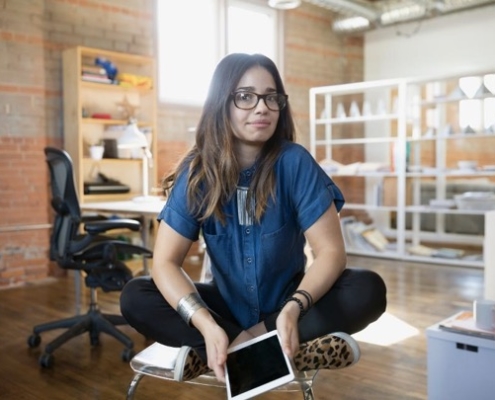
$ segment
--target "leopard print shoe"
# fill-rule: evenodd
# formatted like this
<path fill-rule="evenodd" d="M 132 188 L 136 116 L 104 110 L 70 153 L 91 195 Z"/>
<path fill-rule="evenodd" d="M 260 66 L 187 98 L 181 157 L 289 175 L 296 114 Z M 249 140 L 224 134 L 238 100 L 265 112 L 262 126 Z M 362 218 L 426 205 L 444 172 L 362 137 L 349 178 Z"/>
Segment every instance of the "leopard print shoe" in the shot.
<path fill-rule="evenodd" d="M 357 342 L 348 334 L 341 332 L 329 334 L 305 343 L 301 344 L 298 352 L 294 358 L 294 364 L 299 371 L 305 371 L 323 369 L 340 369 L 354 364 L 360 359 L 360 351 Z"/>
<path fill-rule="evenodd" d="M 182 346 L 179 351 L 174 369 L 174 381 L 184 381 L 191 380 L 209 371 L 208 365 L 201 359 L 195 350 L 188 346 Z"/>

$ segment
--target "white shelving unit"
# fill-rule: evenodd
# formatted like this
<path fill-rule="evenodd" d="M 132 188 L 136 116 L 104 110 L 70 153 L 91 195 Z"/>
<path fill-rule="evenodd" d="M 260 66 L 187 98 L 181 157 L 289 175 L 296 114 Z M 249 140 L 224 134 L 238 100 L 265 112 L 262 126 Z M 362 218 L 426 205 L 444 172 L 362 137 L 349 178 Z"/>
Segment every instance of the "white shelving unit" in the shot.
<path fill-rule="evenodd" d="M 457 169 L 456 154 L 469 153 L 479 140 L 478 147 L 495 149 L 495 117 L 490 129 L 461 129 L 460 110 L 462 101 L 480 102 L 480 114 L 488 106 L 495 115 L 495 96 L 483 86 L 484 91 L 462 97 L 458 89 L 460 75 L 417 79 L 399 79 L 356 83 L 312 88 L 310 92 L 310 151 L 343 191 L 347 199 L 346 212 L 365 212 L 372 218 L 373 224 L 393 244 L 382 250 L 366 248 L 355 242 L 347 240 L 348 253 L 370 256 L 478 267 L 483 267 L 482 255 L 483 235 L 451 233 L 445 230 L 445 220 L 451 216 L 463 218 L 484 215 L 486 210 L 462 210 L 455 208 L 437 208 L 422 203 L 422 185 L 429 182 L 434 188 L 437 201 L 446 199 L 448 185 L 453 181 L 478 182 L 481 177 L 495 186 L 495 171 L 480 168 L 470 171 Z M 424 246 L 431 247 L 457 247 L 461 245 L 472 247 L 465 257 L 448 259 L 436 256 L 414 255 L 410 248 Z M 426 217 L 434 220 L 435 231 L 425 231 L 421 225 Z M 489 72 L 479 72 L 468 76 L 484 77 Z M 336 161 L 343 165 L 334 171 L 330 170 Z M 474 152 L 471 159 L 478 160 Z M 395 224 L 390 223 L 395 217 Z"/>

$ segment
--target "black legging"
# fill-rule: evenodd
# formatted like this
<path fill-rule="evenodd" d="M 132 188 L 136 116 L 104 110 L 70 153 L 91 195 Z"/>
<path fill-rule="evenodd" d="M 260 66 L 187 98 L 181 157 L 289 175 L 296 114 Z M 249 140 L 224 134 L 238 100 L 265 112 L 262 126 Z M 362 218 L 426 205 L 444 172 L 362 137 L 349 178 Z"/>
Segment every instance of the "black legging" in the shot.
<path fill-rule="evenodd" d="M 327 293 L 318 301 L 313 306 L 299 322 L 299 330 L 300 342 L 305 342 L 329 333 L 341 331 L 351 334 L 359 331 L 378 319 L 386 307 L 386 286 L 381 277 L 373 271 L 361 269 L 347 268 Z M 202 335 L 196 328 L 188 326 L 179 315 L 162 296 L 151 277 L 138 277 L 127 283 L 122 292 L 120 302 L 122 314 L 131 326 L 146 337 L 168 346 L 177 347 L 185 345 L 195 348 L 201 357 L 206 360 L 205 342 Z M 215 320 L 225 331 L 231 343 L 243 330 L 235 321 L 234 317 L 214 284 L 210 283 L 195 283 L 198 292 L 207 305 Z M 268 332 L 275 329 L 278 311 L 263 319 Z"/>

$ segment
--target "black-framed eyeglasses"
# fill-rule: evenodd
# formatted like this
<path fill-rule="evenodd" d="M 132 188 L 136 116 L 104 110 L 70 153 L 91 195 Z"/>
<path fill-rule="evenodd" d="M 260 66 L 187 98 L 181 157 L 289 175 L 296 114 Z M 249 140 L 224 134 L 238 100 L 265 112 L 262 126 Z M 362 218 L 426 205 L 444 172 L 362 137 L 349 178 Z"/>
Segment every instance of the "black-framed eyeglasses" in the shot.
<path fill-rule="evenodd" d="M 287 106 L 288 95 L 279 93 L 270 93 L 262 95 L 253 92 L 243 91 L 240 91 L 231 93 L 232 98 L 235 106 L 240 109 L 245 110 L 250 110 L 255 108 L 258 104 L 261 98 L 263 99 L 268 109 L 272 111 L 280 111 Z"/>

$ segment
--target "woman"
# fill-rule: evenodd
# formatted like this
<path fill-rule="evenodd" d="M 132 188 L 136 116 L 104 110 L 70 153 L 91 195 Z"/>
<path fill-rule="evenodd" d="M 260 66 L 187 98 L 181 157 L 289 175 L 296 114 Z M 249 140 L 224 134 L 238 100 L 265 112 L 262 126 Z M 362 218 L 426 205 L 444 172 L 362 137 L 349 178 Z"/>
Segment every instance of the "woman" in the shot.
<path fill-rule="evenodd" d="M 359 331 L 378 318 L 386 308 L 386 290 L 382 279 L 371 271 L 346 269 L 346 256 L 338 214 L 344 203 L 341 192 L 302 146 L 294 143 L 294 125 L 287 96 L 277 68 L 269 58 L 261 55 L 232 54 L 225 57 L 216 68 L 197 130 L 195 144 L 173 173 L 165 178 L 163 185 L 168 202 L 157 218 L 160 222 L 155 243 L 152 277 L 137 278 L 128 283 L 121 295 L 121 310 L 129 324 L 146 336 L 165 345 L 181 347 L 175 368 L 175 380 L 191 379 L 211 368 L 222 382 L 227 348 L 277 328 L 285 352 L 300 370 L 343 367 L 355 363 L 359 357 L 359 347 L 349 334 Z M 193 283 L 181 267 L 192 244 L 202 233 L 211 263 L 213 283 Z M 307 269 L 304 248 L 307 240 L 315 259 Z M 325 353 L 315 358 L 317 348 Z"/>

